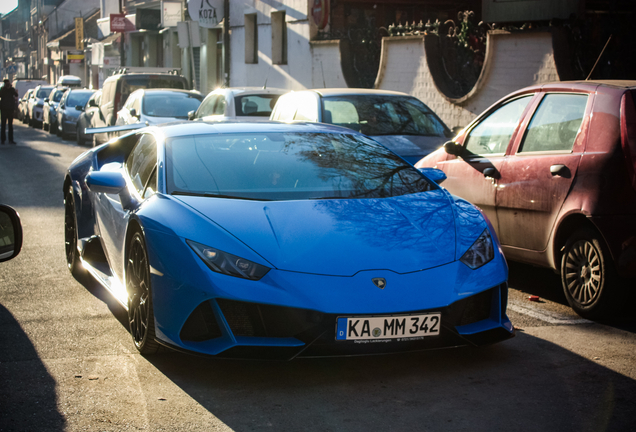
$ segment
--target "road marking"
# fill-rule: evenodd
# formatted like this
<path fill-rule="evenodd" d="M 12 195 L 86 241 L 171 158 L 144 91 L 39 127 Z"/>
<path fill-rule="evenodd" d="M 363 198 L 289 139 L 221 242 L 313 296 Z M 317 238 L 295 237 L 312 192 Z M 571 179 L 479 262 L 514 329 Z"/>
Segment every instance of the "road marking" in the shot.
<path fill-rule="evenodd" d="M 509 301 L 508 308 L 511 310 L 551 324 L 570 325 L 589 324 L 594 322 L 581 318 L 570 317 L 554 312 L 546 311 L 532 305 L 525 304 L 515 301 Z"/>

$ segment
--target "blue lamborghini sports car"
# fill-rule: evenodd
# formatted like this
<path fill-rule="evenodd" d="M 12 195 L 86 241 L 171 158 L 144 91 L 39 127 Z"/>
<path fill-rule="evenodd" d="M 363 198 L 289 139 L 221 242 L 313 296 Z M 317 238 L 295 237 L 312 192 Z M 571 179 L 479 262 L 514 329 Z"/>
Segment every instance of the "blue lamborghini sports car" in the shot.
<path fill-rule="evenodd" d="M 507 315 L 507 266 L 492 227 L 477 207 L 448 193 L 437 185 L 445 176 L 436 169 L 421 172 L 378 143 L 348 128 L 319 124 L 181 122 L 139 129 L 82 154 L 71 165 L 64 178 L 66 255 L 69 268 L 76 275 L 89 271 L 128 311 L 130 331 L 141 354 L 152 354 L 162 345 L 185 351 L 232 358 L 245 357 L 289 359 L 299 356 L 356 355 L 495 343 L 515 334 Z"/>

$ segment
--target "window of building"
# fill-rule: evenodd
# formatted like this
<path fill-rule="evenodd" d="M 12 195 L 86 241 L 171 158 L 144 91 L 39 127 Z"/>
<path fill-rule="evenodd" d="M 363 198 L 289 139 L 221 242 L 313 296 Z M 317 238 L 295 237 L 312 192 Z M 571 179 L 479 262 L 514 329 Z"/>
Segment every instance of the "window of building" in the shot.
<path fill-rule="evenodd" d="M 258 39 L 257 16 L 256 14 L 245 14 L 245 63 L 254 64 L 258 63 Z"/>
<path fill-rule="evenodd" d="M 286 14 L 283 10 L 282 12 L 273 12 L 271 15 L 272 37 L 272 64 L 287 64 L 287 37 Z"/>

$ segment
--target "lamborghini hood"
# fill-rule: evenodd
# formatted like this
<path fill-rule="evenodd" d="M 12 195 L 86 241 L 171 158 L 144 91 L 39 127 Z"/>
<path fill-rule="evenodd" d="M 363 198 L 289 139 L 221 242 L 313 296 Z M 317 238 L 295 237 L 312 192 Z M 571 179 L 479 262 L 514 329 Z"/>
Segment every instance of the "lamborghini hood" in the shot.
<path fill-rule="evenodd" d="M 384 269 L 400 273 L 407 273 L 439 266 L 455 260 L 455 225 L 452 204 L 446 194 L 439 189 L 427 192 L 383 199 L 319 200 L 293 201 L 257 201 L 201 197 L 179 196 L 179 199 L 226 230 L 269 262 L 277 269 L 298 272 L 342 276 L 350 276 L 360 271 Z"/>

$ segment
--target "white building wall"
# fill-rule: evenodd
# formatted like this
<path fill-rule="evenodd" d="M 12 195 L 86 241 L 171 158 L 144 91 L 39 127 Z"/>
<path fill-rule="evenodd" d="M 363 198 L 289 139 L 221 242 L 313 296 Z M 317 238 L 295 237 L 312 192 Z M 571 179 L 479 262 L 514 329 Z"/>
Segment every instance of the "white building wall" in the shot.
<path fill-rule="evenodd" d="M 312 88 L 346 88 L 347 86 L 342 70 L 341 63 L 340 41 L 336 40 L 330 40 L 328 41 L 315 41 L 311 42 L 312 59 Z"/>
<path fill-rule="evenodd" d="M 267 87 L 276 87 L 295 90 L 307 88 L 312 86 L 312 56 L 309 42 L 310 32 L 308 14 L 308 0 L 285 0 L 268 4 L 263 1 L 253 0 L 231 1 L 230 20 L 231 25 L 230 46 L 231 53 L 230 68 L 230 85 L 234 87 L 247 86 L 263 86 L 267 79 Z M 287 27 L 287 64 L 272 64 L 272 50 L 271 13 L 285 11 Z M 256 14 L 258 30 L 258 63 L 254 64 L 245 62 L 245 35 L 244 14 Z"/>

